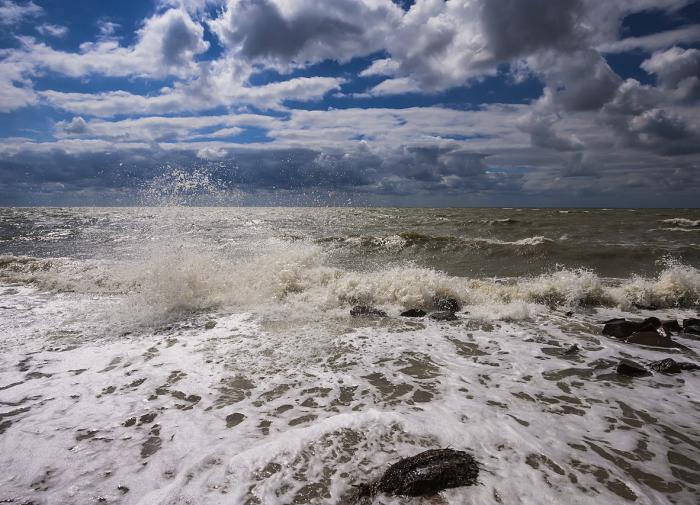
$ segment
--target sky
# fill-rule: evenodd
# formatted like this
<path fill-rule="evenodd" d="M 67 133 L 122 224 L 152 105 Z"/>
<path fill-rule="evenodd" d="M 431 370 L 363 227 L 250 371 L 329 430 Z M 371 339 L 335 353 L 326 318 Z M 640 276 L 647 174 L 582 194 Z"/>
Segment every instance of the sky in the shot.
<path fill-rule="evenodd" d="M 282 205 L 695 207 L 700 203 L 700 2 L 681 0 L 139 0 L 0 0 L 0 205 L 135 205 L 143 202 L 144 189 L 173 181 L 215 181 L 218 203 L 237 205 Z"/>

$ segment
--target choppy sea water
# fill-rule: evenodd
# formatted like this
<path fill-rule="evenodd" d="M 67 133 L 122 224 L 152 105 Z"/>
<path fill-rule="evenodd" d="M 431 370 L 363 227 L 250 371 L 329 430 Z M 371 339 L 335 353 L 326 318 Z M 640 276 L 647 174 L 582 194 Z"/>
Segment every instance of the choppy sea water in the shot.
<path fill-rule="evenodd" d="M 700 372 L 627 379 L 614 373 L 618 358 L 627 357 L 643 363 L 667 357 L 699 363 L 700 341 L 676 336 L 688 350 L 661 350 L 631 345 L 601 335 L 602 321 L 613 317 L 679 319 L 698 316 L 700 295 L 700 214 L 699 210 L 203 208 L 169 207 L 118 209 L 0 209 L 0 503 L 67 504 L 250 504 L 341 503 L 353 486 L 379 476 L 390 463 L 428 448 L 447 447 L 469 451 L 482 465 L 478 484 L 422 500 L 378 496 L 374 503 L 489 504 L 697 504 L 700 491 Z M 431 308 L 435 296 L 457 297 L 463 306 L 455 322 L 400 318 L 406 308 Z M 350 318 L 349 311 L 354 304 L 369 304 L 387 311 L 387 318 Z M 563 354 L 574 343 L 582 349 L 575 355 Z"/>

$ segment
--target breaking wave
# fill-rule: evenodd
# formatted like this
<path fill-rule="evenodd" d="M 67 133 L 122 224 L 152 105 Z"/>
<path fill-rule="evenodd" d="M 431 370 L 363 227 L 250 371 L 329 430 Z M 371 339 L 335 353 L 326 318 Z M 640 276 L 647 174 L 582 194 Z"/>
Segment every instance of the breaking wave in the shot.
<path fill-rule="evenodd" d="M 659 220 L 660 223 L 673 225 L 681 227 L 700 228 L 700 220 L 693 220 L 685 218 L 673 218 L 669 219 Z"/>
<path fill-rule="evenodd" d="M 556 244 L 555 240 L 542 236 L 527 237 L 519 240 L 509 241 L 483 237 L 435 236 L 413 232 L 403 232 L 395 235 L 379 236 L 368 235 L 348 236 L 331 236 L 318 239 L 316 243 L 334 243 L 340 245 L 347 245 L 367 250 L 380 249 L 395 251 L 411 248 L 418 249 L 449 250 L 456 251 L 470 249 L 501 250 L 505 252 L 512 252 L 525 254 L 535 252 L 543 247 L 552 246 Z"/>
<path fill-rule="evenodd" d="M 436 295 L 456 297 L 471 314 L 500 318 L 528 316 L 527 304 L 546 306 L 617 306 L 624 308 L 640 305 L 660 307 L 693 307 L 700 304 L 700 271 L 692 266 L 671 262 L 655 277 L 634 276 L 623 279 L 603 278 L 591 270 L 562 268 L 539 276 L 502 279 L 455 277 L 432 269 L 409 266 L 396 266 L 369 272 L 352 271 L 328 266 L 324 262 L 326 255 L 319 246 L 300 245 L 276 252 L 238 261 L 198 252 L 194 254 L 182 251 L 154 256 L 155 261 L 125 262 L 78 261 L 65 259 L 44 259 L 22 256 L 0 256 L 0 282 L 7 284 L 33 284 L 42 289 L 120 296 L 130 317 L 144 322 L 170 320 L 195 311 L 223 308 L 242 308 L 246 310 L 279 310 L 303 316 L 340 309 L 356 303 L 370 303 L 394 310 L 411 307 L 430 308 Z"/>

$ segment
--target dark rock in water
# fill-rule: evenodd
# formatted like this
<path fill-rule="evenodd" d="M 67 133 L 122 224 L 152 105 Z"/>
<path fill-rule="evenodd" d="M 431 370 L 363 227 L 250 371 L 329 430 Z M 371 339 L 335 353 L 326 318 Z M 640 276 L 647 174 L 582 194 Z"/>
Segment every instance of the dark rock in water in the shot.
<path fill-rule="evenodd" d="M 639 324 L 630 321 L 617 319 L 606 323 L 602 332 L 603 334 L 617 338 L 626 338 L 636 331 L 637 331 Z"/>
<path fill-rule="evenodd" d="M 444 489 L 474 485 L 477 481 L 479 470 L 477 462 L 466 452 L 449 449 L 437 449 L 423 452 L 415 456 L 403 459 L 390 467 L 379 480 L 371 484 L 361 486 L 355 496 L 356 503 L 363 498 L 370 498 L 379 493 L 385 493 L 390 495 L 413 496 L 428 496 L 433 495 Z"/>
<path fill-rule="evenodd" d="M 689 326 L 700 326 L 700 319 L 696 318 L 689 318 L 683 320 L 683 328 L 685 328 Z"/>
<path fill-rule="evenodd" d="M 577 354 L 580 350 L 579 346 L 577 344 L 573 344 L 573 345 L 566 350 L 565 350 L 563 354 L 566 355 L 572 355 Z"/>
<path fill-rule="evenodd" d="M 652 375 L 646 368 L 639 364 L 633 361 L 626 359 L 621 359 L 618 365 L 617 370 L 617 374 L 630 377 L 638 377 Z"/>
<path fill-rule="evenodd" d="M 656 317 L 650 317 L 643 320 L 640 324 L 640 331 L 656 330 L 662 327 L 662 322 Z"/>
<path fill-rule="evenodd" d="M 457 299 L 449 297 L 435 297 L 433 300 L 434 306 L 437 310 L 441 311 L 456 312 L 461 309 L 461 305 Z"/>
<path fill-rule="evenodd" d="M 386 312 L 376 308 L 369 306 L 358 306 L 353 307 L 350 312 L 351 316 L 372 316 L 385 317 L 387 316 Z"/>
<path fill-rule="evenodd" d="M 405 317 L 424 317 L 426 314 L 426 312 L 420 309 L 413 308 L 405 311 L 400 314 L 400 316 Z"/>
<path fill-rule="evenodd" d="M 700 366 L 696 364 L 687 362 L 677 362 L 670 358 L 650 363 L 650 368 L 661 373 L 668 374 L 677 374 L 683 371 L 687 371 L 700 370 Z"/>
<path fill-rule="evenodd" d="M 674 374 L 681 373 L 682 369 L 677 362 L 670 358 L 662 360 L 653 362 L 648 365 L 651 369 L 661 373 L 670 374 Z"/>
<path fill-rule="evenodd" d="M 662 322 L 662 327 L 664 331 L 667 335 L 674 333 L 679 333 L 682 331 L 682 327 L 680 325 L 677 320 L 668 320 Z"/>
<path fill-rule="evenodd" d="M 682 348 L 682 346 L 670 338 L 662 336 L 657 331 L 639 331 L 641 332 L 636 332 L 626 339 L 625 342 L 639 345 L 655 347 L 670 348 Z"/>
<path fill-rule="evenodd" d="M 700 325 L 689 325 L 685 327 L 684 326 L 683 331 L 684 333 L 696 335 L 700 335 Z"/>
<path fill-rule="evenodd" d="M 610 319 L 603 322 L 603 324 L 616 323 L 618 323 L 626 321 L 626 319 L 622 318 L 612 318 L 614 319 Z"/>
<path fill-rule="evenodd" d="M 661 327 L 661 321 L 655 317 L 650 317 L 641 322 L 628 321 L 624 319 L 614 319 L 606 322 L 602 332 L 605 335 L 623 339 L 628 337 L 636 332 L 654 331 Z"/>
<path fill-rule="evenodd" d="M 226 424 L 227 428 L 231 428 L 236 426 L 242 422 L 246 417 L 244 414 L 240 413 L 235 413 L 228 415 L 226 418 Z"/>
<path fill-rule="evenodd" d="M 437 312 L 431 313 L 429 317 L 434 320 L 441 321 L 452 321 L 458 319 L 454 312 L 448 311 Z"/>
<path fill-rule="evenodd" d="M 565 314 L 566 317 L 570 317 L 573 316 L 574 312 L 572 311 L 567 311 Z"/>

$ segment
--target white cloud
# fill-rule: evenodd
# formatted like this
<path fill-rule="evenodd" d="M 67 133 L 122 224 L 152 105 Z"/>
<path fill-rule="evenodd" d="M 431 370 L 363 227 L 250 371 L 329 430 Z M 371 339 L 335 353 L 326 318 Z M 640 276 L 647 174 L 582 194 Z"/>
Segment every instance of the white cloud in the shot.
<path fill-rule="evenodd" d="M 414 92 L 421 92 L 421 85 L 411 78 L 404 77 L 402 78 L 398 78 L 388 79 L 373 87 L 366 93 L 363 95 L 370 96 L 379 96 L 403 94 Z M 359 96 L 363 96 L 361 93 Z"/>
<path fill-rule="evenodd" d="M 676 99 L 682 101 L 700 99 L 700 50 L 692 48 L 688 49 L 674 47 L 664 51 L 656 52 L 648 59 L 641 63 L 641 67 L 648 72 L 657 76 L 660 87 L 671 92 Z"/>
<path fill-rule="evenodd" d="M 335 0 L 331 2 L 319 2 L 315 0 L 299 0 L 292 2 L 281 0 L 229 0 L 221 17 L 211 21 L 210 26 L 224 44 L 236 57 L 248 61 L 262 63 L 282 70 L 330 59 L 345 61 L 357 56 L 363 56 L 382 49 L 404 12 L 390 0 Z"/>
<path fill-rule="evenodd" d="M 41 35 L 59 38 L 65 37 L 68 34 L 69 30 L 68 28 L 64 26 L 47 23 L 43 23 L 36 28 Z"/>
<path fill-rule="evenodd" d="M 140 141 L 149 142 L 167 140 L 185 140 L 199 138 L 209 138 L 226 137 L 236 135 L 244 131 L 243 126 L 270 126 L 275 122 L 270 116 L 247 114 L 232 115 L 175 117 L 147 117 L 115 121 L 93 120 L 87 122 L 81 117 L 75 117 L 70 121 L 61 121 L 56 124 L 56 134 L 60 137 L 88 137 L 129 142 Z M 203 131 L 214 129 L 209 134 Z"/>
<path fill-rule="evenodd" d="M 337 78 L 319 77 L 301 77 L 254 87 L 231 80 L 231 76 L 217 72 L 213 74 L 201 76 L 196 80 L 170 88 L 164 88 L 160 94 L 152 96 L 137 95 L 124 91 L 118 91 L 92 94 L 43 91 L 38 93 L 46 102 L 55 107 L 78 114 L 106 117 L 122 114 L 157 114 L 207 110 L 220 106 L 232 106 L 253 105 L 265 109 L 281 109 L 286 100 L 303 101 L 318 100 L 331 91 L 338 89 L 343 81 Z"/>
<path fill-rule="evenodd" d="M 397 71 L 399 67 L 398 63 L 388 58 L 385 59 L 378 59 L 373 61 L 370 66 L 361 72 L 360 72 L 359 76 L 364 77 L 379 75 L 393 75 Z"/>
<path fill-rule="evenodd" d="M 640 37 L 630 37 L 617 41 L 608 42 L 597 46 L 598 50 L 605 53 L 621 53 L 636 49 L 651 51 L 668 48 L 677 44 L 686 43 L 692 43 L 700 40 L 700 25 L 692 25 L 684 27 Z"/>
<path fill-rule="evenodd" d="M 37 69 L 46 69 L 72 77 L 82 77 L 94 74 L 110 76 L 138 76 L 160 78 L 170 75 L 185 77 L 198 71 L 193 59 L 208 49 L 209 45 L 204 39 L 202 26 L 192 20 L 185 12 L 176 9 L 172 9 L 146 20 L 144 25 L 137 33 L 137 43 L 130 47 L 122 47 L 115 39 L 106 39 L 82 44 L 78 53 L 67 52 L 54 49 L 29 37 L 21 37 L 22 49 L 11 53 L 8 59 L 15 61 L 31 62 Z"/>
<path fill-rule="evenodd" d="M 21 63 L 16 64 L 7 62 L 0 60 L 0 112 L 6 112 L 37 103 L 38 99 L 33 89 L 31 80 L 27 76 L 27 67 Z"/>
<path fill-rule="evenodd" d="M 33 18 L 41 16 L 44 12 L 42 8 L 30 0 L 30 1 L 23 3 L 10 0 L 3 0 L 0 3 L 0 25 L 13 26 L 18 24 L 28 18 Z"/>

